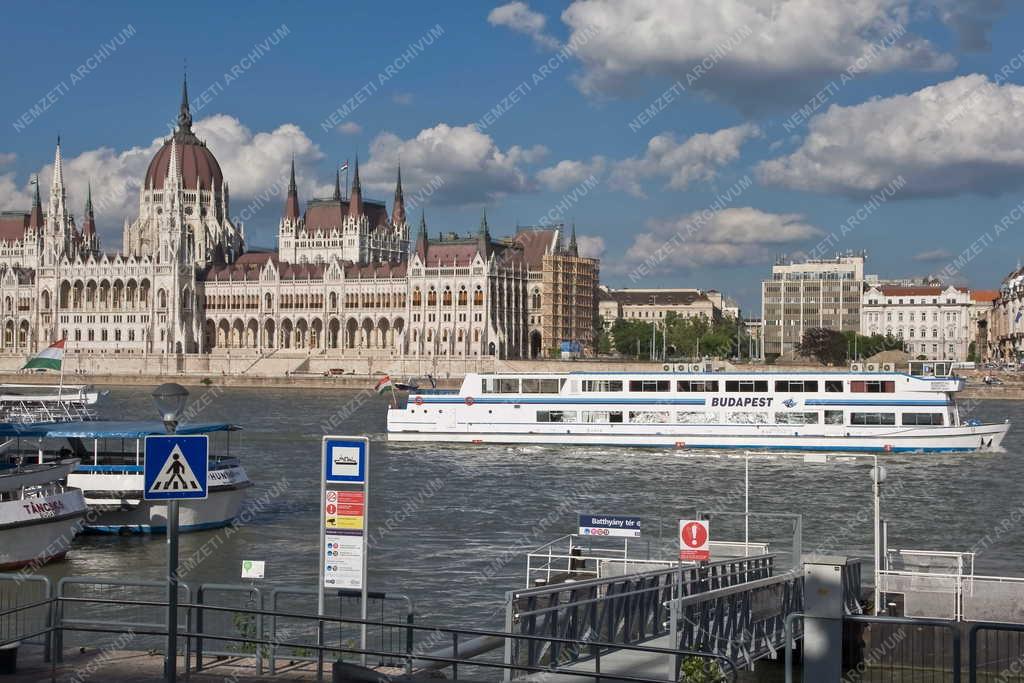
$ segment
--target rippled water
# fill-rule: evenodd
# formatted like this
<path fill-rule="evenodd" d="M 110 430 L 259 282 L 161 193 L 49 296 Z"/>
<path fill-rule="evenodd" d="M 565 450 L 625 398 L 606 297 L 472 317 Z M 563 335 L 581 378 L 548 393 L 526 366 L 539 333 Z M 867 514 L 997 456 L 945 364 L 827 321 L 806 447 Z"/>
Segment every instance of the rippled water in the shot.
<path fill-rule="evenodd" d="M 389 532 L 381 535 L 369 558 L 371 590 L 400 590 L 413 596 L 424 621 L 479 626 L 502 624 L 498 609 L 505 591 L 523 586 L 526 549 L 575 531 L 577 512 L 638 515 L 645 519 L 645 536 L 671 553 L 676 521 L 697 508 L 742 510 L 743 458 L 630 449 L 389 444 L 384 440 L 386 398 L 374 396 L 333 431 L 367 435 L 372 439 L 370 528 L 406 516 Z M 273 499 L 186 578 L 191 581 L 238 581 L 241 559 L 266 559 L 268 583 L 316 586 L 320 441 L 323 425 L 355 396 L 354 391 L 240 388 L 210 391 L 210 402 L 196 420 L 229 420 L 245 427 L 239 440 L 232 436 L 232 453 L 240 456 L 255 484 L 249 500 L 259 499 L 277 483 L 289 482 L 285 494 Z M 968 550 L 988 534 L 990 540 L 977 559 L 979 573 L 1024 574 L 1017 565 L 1024 550 L 1024 528 L 1002 521 L 1024 504 L 1021 480 L 1024 429 L 1014 428 L 1005 441 L 1006 453 L 975 455 L 896 455 L 884 457 L 889 476 L 883 508 L 892 548 Z M 870 461 L 806 464 L 797 459 L 752 460 L 750 470 L 752 512 L 802 513 L 804 548 L 872 557 Z M 80 537 L 65 561 L 45 568 L 47 574 L 160 578 L 166 561 L 163 537 L 112 538 Z M 109 418 L 153 419 L 149 388 L 114 388 L 103 407 Z M 1007 418 L 1024 425 L 1024 402 L 983 401 L 971 415 L 987 421 Z M 790 530 L 788 519 L 761 519 L 752 522 L 751 540 L 787 540 Z M 724 517 L 712 530 L 716 538 L 743 539 L 740 520 Z M 185 558 L 219 531 L 183 535 L 180 555 Z M 398 514 L 404 504 L 420 501 L 412 515 Z M 191 389 L 195 399 L 207 390 Z"/>

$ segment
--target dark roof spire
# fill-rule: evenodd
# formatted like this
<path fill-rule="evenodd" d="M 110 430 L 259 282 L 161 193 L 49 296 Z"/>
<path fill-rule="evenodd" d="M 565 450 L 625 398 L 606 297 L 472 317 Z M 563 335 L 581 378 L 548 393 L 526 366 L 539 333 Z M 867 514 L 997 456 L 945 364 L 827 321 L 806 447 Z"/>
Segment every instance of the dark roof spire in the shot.
<path fill-rule="evenodd" d="M 40 196 L 38 175 L 37 174 L 34 181 L 35 189 L 29 223 L 29 227 L 39 229 L 43 228 L 43 219 L 41 207 L 41 200 Z"/>
<path fill-rule="evenodd" d="M 187 85 L 187 71 L 183 78 L 182 97 L 179 111 L 178 122 L 179 131 L 186 132 L 191 132 L 192 120 L 189 103 Z"/>
<path fill-rule="evenodd" d="M 489 228 L 486 215 L 486 209 L 483 209 L 482 216 L 479 229 L 479 236 L 489 238 Z"/>
<path fill-rule="evenodd" d="M 392 210 L 392 223 L 396 225 L 402 224 L 406 222 L 406 215 L 404 203 L 404 197 L 401 176 L 401 167 L 399 161 L 397 173 L 397 179 L 393 205 Z"/>
<path fill-rule="evenodd" d="M 421 207 L 421 215 L 419 223 L 419 229 L 417 237 L 415 249 L 422 259 L 425 259 L 428 246 L 428 239 L 426 222 L 425 217 L 425 212 Z"/>
<path fill-rule="evenodd" d="M 294 157 L 291 164 L 290 178 L 284 213 L 284 218 L 293 221 L 298 220 L 299 216 L 299 206 L 295 173 Z"/>
<path fill-rule="evenodd" d="M 570 240 L 568 250 L 569 255 L 574 256 L 579 256 L 578 249 L 576 233 L 575 222 L 573 222 L 572 227 Z"/>
<path fill-rule="evenodd" d="M 361 193 L 361 188 L 359 170 L 358 155 L 355 159 L 354 176 L 349 201 L 349 216 L 358 219 L 363 215 L 363 207 Z"/>
<path fill-rule="evenodd" d="M 336 202 L 341 200 L 340 177 L 340 170 L 336 168 L 336 180 L 334 189 L 333 198 Z"/>
<path fill-rule="evenodd" d="M 94 211 L 91 196 L 91 181 L 88 182 L 87 197 L 84 213 L 84 222 L 82 232 L 83 235 L 88 236 L 95 234 L 95 228 Z"/>

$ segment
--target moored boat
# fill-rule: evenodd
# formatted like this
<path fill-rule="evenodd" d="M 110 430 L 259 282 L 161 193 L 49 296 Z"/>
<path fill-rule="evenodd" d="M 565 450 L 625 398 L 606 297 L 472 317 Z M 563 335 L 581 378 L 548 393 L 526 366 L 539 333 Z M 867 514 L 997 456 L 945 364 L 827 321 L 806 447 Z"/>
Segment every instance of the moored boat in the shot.
<path fill-rule="evenodd" d="M 387 417 L 388 440 L 493 443 L 567 444 L 695 449 L 777 449 L 815 451 L 888 452 L 963 452 L 1000 450 L 1010 422 L 985 424 L 961 413 L 954 396 L 965 386 L 963 380 L 953 375 L 950 362 L 911 362 L 909 371 L 733 372 L 694 372 L 690 366 L 668 366 L 661 372 L 603 372 L 467 374 L 459 391 L 412 391 L 403 405 L 390 408 Z"/>
<path fill-rule="evenodd" d="M 81 527 L 87 508 L 82 491 L 66 484 L 69 474 L 77 464 L 78 460 L 66 460 L 61 462 L 42 464 L 0 464 L 0 570 L 9 570 L 31 565 L 40 565 L 63 557 Z"/>
<path fill-rule="evenodd" d="M 82 460 L 68 476 L 69 484 L 81 488 L 91 511 L 84 531 L 96 533 L 166 533 L 167 506 L 165 502 L 143 500 L 143 471 L 144 441 L 147 436 L 166 434 L 164 423 L 154 421 L 128 422 L 95 421 L 0 426 L 0 433 L 12 439 L 7 452 L 13 457 L 33 457 L 39 462 L 72 456 Z M 178 434 L 206 434 L 211 436 L 207 498 L 179 502 L 179 530 L 185 532 L 219 527 L 229 524 L 239 513 L 248 489 L 252 484 L 239 460 L 230 455 L 230 434 L 240 428 L 227 423 L 197 423 L 179 425 Z M 224 454 L 215 454 L 221 447 Z"/>
<path fill-rule="evenodd" d="M 92 385 L 47 385 L 25 384 L 0 384 L 0 422 L 13 422 L 20 423 L 77 421 L 97 419 L 98 415 L 94 406 L 110 392 L 106 390 L 99 390 Z"/>

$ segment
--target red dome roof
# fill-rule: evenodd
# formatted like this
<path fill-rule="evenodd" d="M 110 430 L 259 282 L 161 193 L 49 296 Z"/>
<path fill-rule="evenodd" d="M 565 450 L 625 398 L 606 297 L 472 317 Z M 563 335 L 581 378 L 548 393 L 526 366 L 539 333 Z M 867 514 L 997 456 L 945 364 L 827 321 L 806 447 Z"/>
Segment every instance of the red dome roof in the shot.
<path fill-rule="evenodd" d="M 177 131 L 174 136 L 179 156 L 178 160 L 182 173 L 184 188 L 189 189 L 195 188 L 198 182 L 204 190 L 222 186 L 223 176 L 219 163 L 206 145 L 190 132 Z M 162 189 L 169 169 L 172 144 L 170 138 L 164 144 L 151 161 L 147 170 L 144 187 Z"/>

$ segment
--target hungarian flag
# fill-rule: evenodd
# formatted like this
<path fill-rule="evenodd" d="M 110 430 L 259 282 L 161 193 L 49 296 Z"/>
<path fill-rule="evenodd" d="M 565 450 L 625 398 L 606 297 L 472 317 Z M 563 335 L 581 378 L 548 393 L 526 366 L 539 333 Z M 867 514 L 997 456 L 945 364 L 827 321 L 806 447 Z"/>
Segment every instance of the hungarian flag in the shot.
<path fill-rule="evenodd" d="M 24 365 L 22 369 L 39 369 L 60 370 L 62 366 L 62 362 L 64 354 L 65 340 L 61 339 L 48 347 L 37 355 L 32 358 Z"/>
<path fill-rule="evenodd" d="M 391 378 L 386 375 L 378 381 L 375 387 L 376 393 L 382 393 L 389 389 L 393 388 L 393 384 Z"/>
<path fill-rule="evenodd" d="M 347 159 L 341 166 L 340 165 L 339 171 L 347 171 L 349 167 L 349 163 Z"/>

